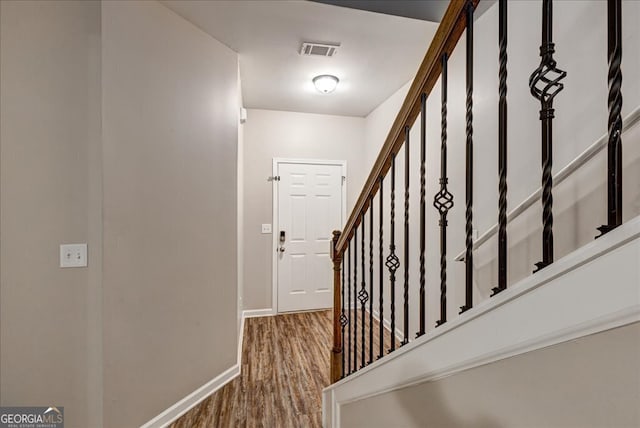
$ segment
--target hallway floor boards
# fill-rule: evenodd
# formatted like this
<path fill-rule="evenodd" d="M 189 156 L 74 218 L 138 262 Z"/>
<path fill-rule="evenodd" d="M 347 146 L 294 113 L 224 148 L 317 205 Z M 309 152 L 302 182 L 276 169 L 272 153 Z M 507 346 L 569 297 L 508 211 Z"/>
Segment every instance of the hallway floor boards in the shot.
<path fill-rule="evenodd" d="M 321 427 L 321 390 L 329 384 L 329 366 L 332 316 L 330 311 L 319 311 L 246 319 L 245 324 L 241 375 L 210 396 L 176 421 L 171 428 L 214 427 L 274 427 Z"/>
<path fill-rule="evenodd" d="M 332 337 L 332 311 L 326 310 L 245 319 L 241 375 L 207 398 L 172 424 L 170 428 L 242 428 L 246 427 L 283 428 L 322 427 L 322 389 L 329 385 L 329 366 Z M 378 350 L 379 325 L 377 320 L 374 324 L 374 350 Z M 361 345 L 362 313 L 358 311 L 358 340 Z M 384 332 L 386 349 L 392 337 L 386 328 Z M 361 365 L 360 345 L 358 346 L 357 361 Z M 368 321 L 364 332 L 368 339 Z M 356 334 L 352 333 L 352 338 L 355 342 Z"/>

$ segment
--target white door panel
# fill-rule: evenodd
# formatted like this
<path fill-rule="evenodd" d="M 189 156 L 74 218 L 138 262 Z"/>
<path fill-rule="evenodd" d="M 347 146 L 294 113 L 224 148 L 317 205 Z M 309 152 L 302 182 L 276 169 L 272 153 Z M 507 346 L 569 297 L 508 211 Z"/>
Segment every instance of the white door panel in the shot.
<path fill-rule="evenodd" d="M 332 231 L 342 227 L 342 165 L 291 163 L 278 163 L 278 220 L 279 230 L 274 231 L 279 238 L 281 230 L 285 232 L 285 240 L 278 245 L 285 251 L 277 251 L 278 312 L 294 311 L 327 308 L 333 305 L 332 276 L 332 266 L 329 254 Z"/>

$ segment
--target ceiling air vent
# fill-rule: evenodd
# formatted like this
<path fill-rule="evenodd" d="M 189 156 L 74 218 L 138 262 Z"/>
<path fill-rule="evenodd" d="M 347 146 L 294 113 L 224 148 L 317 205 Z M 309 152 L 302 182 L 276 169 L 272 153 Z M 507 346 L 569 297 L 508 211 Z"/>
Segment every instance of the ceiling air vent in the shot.
<path fill-rule="evenodd" d="M 301 55 L 331 57 L 335 55 L 340 44 L 328 44 L 308 42 L 303 42 L 300 52 Z"/>

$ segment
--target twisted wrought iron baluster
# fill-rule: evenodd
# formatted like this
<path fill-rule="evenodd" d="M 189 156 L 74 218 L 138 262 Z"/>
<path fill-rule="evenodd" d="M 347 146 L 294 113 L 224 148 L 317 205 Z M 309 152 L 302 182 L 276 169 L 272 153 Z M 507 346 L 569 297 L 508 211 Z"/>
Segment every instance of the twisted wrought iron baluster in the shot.
<path fill-rule="evenodd" d="M 348 366 L 347 374 L 352 374 L 351 365 L 351 322 L 350 322 L 352 313 L 351 308 L 351 242 L 350 240 L 347 249 L 347 294 L 348 301 L 347 312 L 347 320 L 345 324 L 348 326 L 347 331 L 347 368 Z M 343 350 L 344 353 L 344 347 Z"/>
<path fill-rule="evenodd" d="M 416 337 L 422 336 L 426 331 L 426 306 L 425 285 L 426 281 L 425 268 L 426 236 L 426 230 L 425 226 L 426 216 L 426 205 L 425 201 L 426 191 L 426 103 L 427 97 L 424 92 L 421 96 L 421 113 L 420 118 L 421 122 L 420 173 L 420 265 L 420 283 L 419 300 L 420 298 L 419 330 Z"/>
<path fill-rule="evenodd" d="M 473 21 L 474 7 L 472 2 L 468 2 L 466 10 L 466 19 L 467 23 L 466 36 L 466 184 L 466 208 L 465 212 L 466 226 L 465 228 L 466 236 L 465 242 L 466 246 L 465 255 L 465 305 L 460 308 L 460 314 L 473 307 L 473 115 L 472 111 L 473 107 Z"/>
<path fill-rule="evenodd" d="M 447 263 L 446 258 L 446 246 L 447 242 L 446 238 L 447 216 L 448 212 L 453 206 L 453 196 L 447 189 L 448 180 L 447 175 L 447 67 L 448 57 L 445 52 L 442 56 L 442 68 L 441 93 L 442 97 L 441 114 L 441 167 L 440 190 L 434 197 L 434 207 L 440 212 L 440 253 L 441 251 L 440 264 L 441 291 L 440 304 L 441 317 L 437 322 L 436 327 L 445 323 L 447 319 L 446 295 L 447 289 L 446 281 L 447 277 L 446 272 Z"/>
<path fill-rule="evenodd" d="M 409 343 L 409 199 L 410 195 L 409 191 L 410 183 L 410 127 L 405 125 L 405 163 L 404 168 L 405 182 L 404 205 L 404 290 L 404 306 L 403 310 L 404 322 L 403 326 L 404 336 L 401 346 Z"/>
<path fill-rule="evenodd" d="M 499 115 L 498 156 L 499 178 L 498 225 L 498 286 L 492 289 L 492 296 L 497 294 L 507 288 L 507 97 L 507 0 L 499 0 Z"/>
<path fill-rule="evenodd" d="M 373 261 L 374 257 L 373 250 L 374 249 L 373 242 L 373 231 L 374 233 L 373 224 L 374 217 L 373 208 L 373 196 L 371 196 L 369 202 L 369 215 L 370 213 L 369 222 L 369 359 L 367 364 L 371 364 L 373 361 L 373 293 L 373 281 L 374 269 Z"/>
<path fill-rule="evenodd" d="M 358 266 L 358 229 L 357 224 L 354 227 L 354 236 L 353 240 L 354 244 L 354 291 L 353 289 L 354 297 L 354 304 L 353 311 L 354 315 L 353 319 L 354 337 L 354 349 L 353 362 L 354 372 L 358 370 L 357 357 L 358 330 L 357 332 L 358 321 L 357 298 L 358 292 L 358 282 L 357 278 Z"/>
<path fill-rule="evenodd" d="M 391 201 L 390 220 L 390 242 L 389 249 L 390 253 L 386 260 L 386 266 L 390 273 L 390 308 L 391 330 L 391 343 L 390 352 L 394 351 L 396 347 L 395 328 L 395 291 L 396 271 L 400 265 L 399 259 L 395 253 L 395 169 L 395 153 L 392 158 L 391 175 L 391 192 L 390 196 Z"/>
<path fill-rule="evenodd" d="M 542 35 L 542 44 L 540 48 L 541 63 L 530 77 L 529 83 L 531 94 L 541 102 L 540 118 L 542 123 L 542 170 L 543 236 L 542 242 L 543 252 L 543 261 L 536 263 L 536 272 L 553 263 L 554 257 L 553 252 L 554 248 L 553 239 L 552 154 L 552 121 L 554 117 L 553 99 L 565 87 L 560 81 L 565 78 L 567 73 L 556 67 L 556 62 L 553 57 L 555 46 L 552 40 L 552 0 L 543 0 Z"/>
<path fill-rule="evenodd" d="M 377 358 L 379 359 L 384 356 L 384 327 L 383 323 L 384 317 L 384 296 L 383 267 L 384 263 L 383 246 L 383 232 L 384 228 L 383 217 L 384 208 L 383 203 L 384 199 L 383 194 L 383 177 L 379 177 L 379 182 L 379 259 L 379 327 L 379 353 Z"/>
<path fill-rule="evenodd" d="M 622 55 L 622 43 L 621 36 L 622 32 L 621 5 L 621 0 L 608 0 L 608 8 L 607 12 L 608 22 L 608 115 L 607 188 L 608 212 L 606 225 L 602 225 L 598 229 L 603 235 L 622 224 L 622 142 L 621 138 L 622 128 L 622 122 L 621 113 L 623 100 L 621 91 L 622 79 L 621 65 Z"/>

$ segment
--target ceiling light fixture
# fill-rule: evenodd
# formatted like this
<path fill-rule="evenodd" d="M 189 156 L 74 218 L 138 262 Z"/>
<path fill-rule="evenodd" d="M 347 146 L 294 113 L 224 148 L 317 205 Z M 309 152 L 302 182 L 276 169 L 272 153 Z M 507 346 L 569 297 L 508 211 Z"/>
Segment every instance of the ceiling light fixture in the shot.
<path fill-rule="evenodd" d="M 333 92 L 336 88 L 340 80 L 336 76 L 330 75 L 320 75 L 313 78 L 313 83 L 315 87 L 319 92 L 327 94 Z"/>

